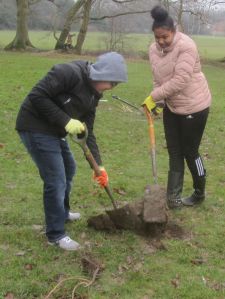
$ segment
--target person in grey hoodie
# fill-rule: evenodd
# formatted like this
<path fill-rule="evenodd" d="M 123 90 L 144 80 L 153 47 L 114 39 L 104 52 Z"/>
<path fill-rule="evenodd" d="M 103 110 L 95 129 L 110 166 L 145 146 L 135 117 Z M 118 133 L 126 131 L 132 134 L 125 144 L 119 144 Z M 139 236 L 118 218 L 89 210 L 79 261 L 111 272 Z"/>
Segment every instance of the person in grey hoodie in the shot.
<path fill-rule="evenodd" d="M 65 250 L 76 250 L 81 246 L 77 242 L 73 240 L 66 234 L 64 226 L 66 220 L 78 220 L 81 214 L 70 212 L 69 197 L 71 189 L 72 181 L 76 171 L 76 164 L 66 139 L 66 134 L 79 134 L 85 131 L 84 123 L 88 130 L 87 144 L 101 170 L 101 175 L 95 178 L 99 185 L 104 186 L 108 183 L 108 175 L 103 165 L 93 130 L 95 118 L 96 108 L 101 97 L 104 91 L 113 89 L 118 83 L 127 82 L 127 69 L 124 59 L 119 53 L 113 52 L 109 52 L 98 57 L 95 63 L 91 63 L 88 61 L 73 61 L 69 63 L 59 64 L 55 65 L 33 88 L 27 96 L 22 104 L 17 117 L 16 128 L 24 145 L 38 168 L 40 176 L 43 181 L 43 197 L 46 227 L 46 234 L 49 244 L 56 245 Z"/>
<path fill-rule="evenodd" d="M 183 33 L 176 31 L 173 19 L 169 16 L 167 11 L 159 5 L 152 9 L 151 13 L 154 20 L 152 28 L 155 38 L 155 42 L 150 46 L 149 53 L 149 57 L 154 79 L 153 89 L 149 96 L 144 102 L 148 109 L 156 113 L 160 110 L 159 103 L 164 102 L 163 117 L 165 135 L 169 157 L 169 167 L 167 189 L 167 200 L 169 208 L 175 208 L 183 205 L 192 206 L 201 203 L 205 198 L 206 171 L 201 157 L 199 153 L 199 148 L 207 120 L 211 101 L 211 96 L 207 81 L 201 70 L 201 66 L 197 48 L 193 40 Z M 191 196 L 182 199 L 181 196 L 183 186 L 184 170 L 184 163 L 185 159 L 192 176 L 194 192 Z"/>

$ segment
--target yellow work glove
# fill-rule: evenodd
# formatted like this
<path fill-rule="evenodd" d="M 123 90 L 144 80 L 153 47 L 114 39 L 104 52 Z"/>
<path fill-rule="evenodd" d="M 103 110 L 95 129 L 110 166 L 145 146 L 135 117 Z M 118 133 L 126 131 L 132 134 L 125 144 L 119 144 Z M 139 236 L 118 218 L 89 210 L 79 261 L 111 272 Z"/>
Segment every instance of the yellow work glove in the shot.
<path fill-rule="evenodd" d="M 142 104 L 142 106 L 146 105 L 147 109 L 155 115 L 156 115 L 160 114 L 163 110 L 163 108 L 158 106 L 157 105 L 157 104 L 153 99 L 151 95 L 149 95 L 144 101 Z"/>
<path fill-rule="evenodd" d="M 70 119 L 70 120 L 65 127 L 66 132 L 73 135 L 74 134 L 81 134 L 84 130 L 85 132 L 85 128 L 84 125 L 78 120 L 74 119 Z"/>

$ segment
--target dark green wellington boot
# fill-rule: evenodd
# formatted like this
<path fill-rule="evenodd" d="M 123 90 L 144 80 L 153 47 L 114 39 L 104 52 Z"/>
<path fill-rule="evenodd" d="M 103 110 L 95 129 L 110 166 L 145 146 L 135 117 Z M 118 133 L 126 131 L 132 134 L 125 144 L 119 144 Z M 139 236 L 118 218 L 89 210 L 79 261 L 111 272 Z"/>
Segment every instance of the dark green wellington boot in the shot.
<path fill-rule="evenodd" d="M 182 172 L 169 171 L 168 174 L 167 193 L 167 203 L 169 208 L 172 209 L 181 207 L 182 205 L 181 195 L 183 187 L 183 181 L 184 173 Z"/>
<path fill-rule="evenodd" d="M 200 176 L 196 176 L 194 177 L 193 178 L 193 183 L 194 191 L 193 193 L 190 197 L 184 198 L 182 200 L 183 205 L 188 206 L 195 206 L 193 205 L 201 204 L 205 199 L 205 190 L 206 178 L 205 176 L 199 177 Z"/>

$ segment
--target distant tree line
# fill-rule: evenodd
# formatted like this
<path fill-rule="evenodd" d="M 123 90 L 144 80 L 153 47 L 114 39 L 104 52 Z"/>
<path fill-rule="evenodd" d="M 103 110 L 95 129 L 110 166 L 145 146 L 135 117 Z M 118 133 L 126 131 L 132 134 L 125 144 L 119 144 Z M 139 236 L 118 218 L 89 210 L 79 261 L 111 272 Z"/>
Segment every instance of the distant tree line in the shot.
<path fill-rule="evenodd" d="M 58 28 L 64 21 L 65 15 L 69 8 L 74 4 L 74 0 L 57 0 L 57 7 L 52 5 L 52 1 L 41 0 L 43 1 L 37 1 L 29 4 L 29 12 L 28 25 L 29 29 L 34 30 L 38 29 L 41 30 L 51 30 L 53 27 L 56 18 L 57 18 Z M 17 23 L 17 7 L 16 0 L 0 0 L 0 30 L 5 29 L 16 29 Z"/>
<path fill-rule="evenodd" d="M 193 30 L 192 34 L 201 34 L 210 33 L 209 26 L 224 19 L 224 10 L 214 6 L 213 4 L 209 13 L 208 11 L 210 3 L 218 1 L 185 1 L 177 1 L 165 0 L 161 1 L 141 0 L 124 3 L 122 8 L 127 8 L 135 10 L 139 7 L 141 9 L 148 9 L 154 5 L 160 3 L 166 6 L 171 6 L 177 13 L 178 8 L 182 9 L 179 2 L 183 2 L 183 11 L 182 15 L 185 31 Z M 44 0 L 37 0 L 30 4 L 29 8 L 28 26 L 30 30 L 52 30 L 53 27 L 58 30 L 62 29 L 65 19 L 66 14 L 68 11 L 74 4 L 74 0 L 54 0 L 50 1 Z M 7 29 L 16 29 L 17 23 L 16 14 L 17 16 L 17 9 L 16 0 L 0 0 L 0 30 Z M 146 13 L 145 15 L 127 15 L 123 16 L 126 31 L 144 33 L 150 31 L 151 21 L 150 14 Z M 94 17 L 110 12 L 112 14 L 117 11 L 119 5 L 111 0 L 97 1 L 93 1 L 91 15 Z M 89 25 L 92 30 L 103 31 L 110 31 L 111 24 L 109 19 L 98 20 L 91 21 Z M 73 30 L 79 30 L 79 19 L 71 25 Z M 201 10 L 198 2 L 202 5 Z M 51 4 L 55 2 L 55 6 Z M 205 15 L 207 13 L 207 21 Z M 190 13 L 187 13 L 189 8 Z M 124 1 L 117 1 L 121 3 Z M 192 6 L 194 2 L 195 7 Z M 205 11 L 203 13 L 203 6 Z"/>
<path fill-rule="evenodd" d="M 150 14 L 152 7 L 157 4 L 165 6 L 176 21 L 178 29 L 190 34 L 210 34 L 214 23 L 224 22 L 223 12 L 225 1 L 209 0 L 160 0 L 158 1 L 150 0 L 49 0 L 0 0 L 0 29 L 16 29 L 16 35 L 12 42 L 6 46 L 6 50 L 32 48 L 34 47 L 29 39 L 29 30 L 33 29 L 46 30 L 51 30 L 56 40 L 55 49 L 63 49 L 67 38 L 71 30 L 78 31 L 76 43 L 73 49 L 77 54 L 81 54 L 84 41 L 88 30 L 92 30 L 109 32 L 108 49 L 114 50 L 118 50 L 118 45 L 123 48 L 123 35 L 129 33 L 147 33 L 151 32 L 151 24 L 152 20 Z"/>

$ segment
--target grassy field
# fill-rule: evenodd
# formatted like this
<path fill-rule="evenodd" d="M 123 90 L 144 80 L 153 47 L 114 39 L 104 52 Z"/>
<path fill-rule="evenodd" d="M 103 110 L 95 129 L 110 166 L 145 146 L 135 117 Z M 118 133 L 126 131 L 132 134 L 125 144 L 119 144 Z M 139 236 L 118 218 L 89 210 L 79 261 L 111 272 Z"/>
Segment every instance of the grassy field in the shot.
<path fill-rule="evenodd" d="M 193 37 L 197 44 L 199 49 L 200 55 L 204 58 L 212 60 L 217 60 L 221 59 L 225 57 L 225 37 L 207 36 L 195 36 Z M 149 34 L 126 34 L 124 37 L 124 49 L 125 51 L 133 54 L 138 53 L 147 57 L 146 55 L 149 45 L 153 39 L 153 36 Z M 53 36 L 52 32 L 46 31 L 30 31 L 30 38 L 33 45 L 41 49 L 48 50 L 54 49 L 55 44 L 56 42 Z M 89 32 L 85 41 L 83 49 L 84 51 L 86 50 L 101 51 L 106 49 L 106 40 L 110 35 L 106 33 L 93 32 Z M 15 35 L 15 31 L 0 31 L 0 49 L 7 45 L 13 39 Z M 75 37 L 73 41 L 75 44 Z"/>
<path fill-rule="evenodd" d="M 104 207 L 111 208 L 108 196 L 91 181 L 92 173 L 78 146 L 71 143 L 71 148 L 78 163 L 78 170 L 73 191 L 71 195 L 71 205 L 74 210 L 79 210 L 83 216 L 80 222 L 66 225 L 69 235 L 86 247 L 82 252 L 64 252 L 47 245 L 42 229 L 44 223 L 42 203 L 42 185 L 36 169 L 21 143 L 14 129 L 16 116 L 23 99 L 34 83 L 42 77 L 53 64 L 75 59 L 74 55 L 66 55 L 43 53 L 36 54 L 0 52 L 1 79 L 0 84 L 0 143 L 4 144 L 0 149 L 1 170 L 0 175 L 0 298 L 7 299 L 43 299 L 62 279 L 71 278 L 63 283 L 60 289 L 49 298 L 66 299 L 71 298 L 73 288 L 80 282 L 80 278 L 91 279 L 81 269 L 81 258 L 86 252 L 104 265 L 104 269 L 96 282 L 88 289 L 81 286 L 76 293 L 76 299 L 183 299 L 217 299 L 225 298 L 225 254 L 224 250 L 225 238 L 224 222 L 225 208 L 225 165 L 224 150 L 225 146 L 224 133 L 225 129 L 224 114 L 224 93 L 225 69 L 205 64 L 203 68 L 209 82 L 213 97 L 213 104 L 202 143 L 201 150 L 207 170 L 207 200 L 199 207 L 170 212 L 170 218 L 181 226 L 186 233 L 184 239 L 164 238 L 161 250 L 156 250 L 151 240 L 137 235 L 132 232 L 124 231 L 112 234 L 97 232 L 87 226 L 87 219 L 104 211 Z M 124 190 L 125 196 L 114 192 L 114 197 L 122 204 L 133 201 L 143 196 L 145 185 L 153 183 L 151 171 L 147 125 L 145 118 L 133 111 L 129 111 L 111 99 L 111 91 L 104 95 L 105 102 L 101 102 L 98 109 L 95 130 L 105 166 L 109 174 L 111 188 Z M 118 86 L 112 93 L 139 105 L 151 89 L 152 81 L 148 62 L 139 60 L 128 60 L 129 83 Z M 155 122 L 157 149 L 157 161 L 159 184 L 165 186 L 168 168 L 168 161 L 161 119 Z M 186 171 L 185 176 L 184 196 L 192 191 L 190 174 Z M 218 53 L 218 57 L 222 55 L 214 44 L 204 47 Z M 5 43 L 10 41 L 13 34 L 4 38 Z M 207 58 L 213 54 L 207 52 Z"/>

